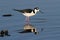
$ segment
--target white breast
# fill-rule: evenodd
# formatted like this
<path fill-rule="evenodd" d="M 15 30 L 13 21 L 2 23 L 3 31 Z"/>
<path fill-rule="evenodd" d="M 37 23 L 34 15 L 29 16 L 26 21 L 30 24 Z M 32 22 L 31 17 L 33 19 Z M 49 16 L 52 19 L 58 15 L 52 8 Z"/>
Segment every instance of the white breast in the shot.
<path fill-rule="evenodd" d="M 24 16 L 29 16 L 27 17 L 32 16 L 36 15 L 32 12 L 30 13 L 23 13 Z"/>

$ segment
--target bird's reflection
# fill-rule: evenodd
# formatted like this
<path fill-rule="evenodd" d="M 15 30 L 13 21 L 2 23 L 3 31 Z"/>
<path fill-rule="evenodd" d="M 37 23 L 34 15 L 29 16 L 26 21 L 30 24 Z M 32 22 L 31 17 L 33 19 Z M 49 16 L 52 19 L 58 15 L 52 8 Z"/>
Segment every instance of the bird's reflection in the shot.
<path fill-rule="evenodd" d="M 18 33 L 34 33 L 36 35 L 39 33 L 35 27 L 31 24 L 25 24 L 23 29 L 24 30 Z"/>

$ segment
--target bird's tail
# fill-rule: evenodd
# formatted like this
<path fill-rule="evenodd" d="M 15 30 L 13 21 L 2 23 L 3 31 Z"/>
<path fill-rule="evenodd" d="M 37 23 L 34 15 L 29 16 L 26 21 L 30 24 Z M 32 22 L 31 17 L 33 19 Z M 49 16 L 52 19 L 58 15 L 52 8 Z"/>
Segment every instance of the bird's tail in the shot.
<path fill-rule="evenodd" d="M 14 9 L 12 10 L 16 11 L 18 11 L 20 10 Z"/>
<path fill-rule="evenodd" d="M 14 11 L 23 12 L 22 10 L 14 9 L 13 8 Z"/>

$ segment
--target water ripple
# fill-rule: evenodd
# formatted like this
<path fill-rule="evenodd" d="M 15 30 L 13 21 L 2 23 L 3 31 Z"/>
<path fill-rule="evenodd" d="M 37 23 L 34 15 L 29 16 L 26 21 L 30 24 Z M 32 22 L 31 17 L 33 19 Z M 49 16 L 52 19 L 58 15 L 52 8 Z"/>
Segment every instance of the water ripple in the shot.
<path fill-rule="evenodd" d="M 31 22 L 34 23 L 43 23 L 47 22 L 47 19 L 45 18 L 35 18 L 31 19 Z"/>

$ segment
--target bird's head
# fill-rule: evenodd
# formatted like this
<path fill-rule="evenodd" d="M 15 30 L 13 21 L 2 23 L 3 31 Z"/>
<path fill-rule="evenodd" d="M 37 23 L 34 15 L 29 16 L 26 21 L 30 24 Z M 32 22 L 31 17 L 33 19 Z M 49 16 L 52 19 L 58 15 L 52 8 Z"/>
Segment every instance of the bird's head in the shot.
<path fill-rule="evenodd" d="M 36 12 L 44 13 L 38 8 L 40 7 L 35 7 L 34 9 L 36 14 Z"/>
<path fill-rule="evenodd" d="M 35 12 L 39 12 L 39 8 L 37 7 L 34 8 Z"/>

